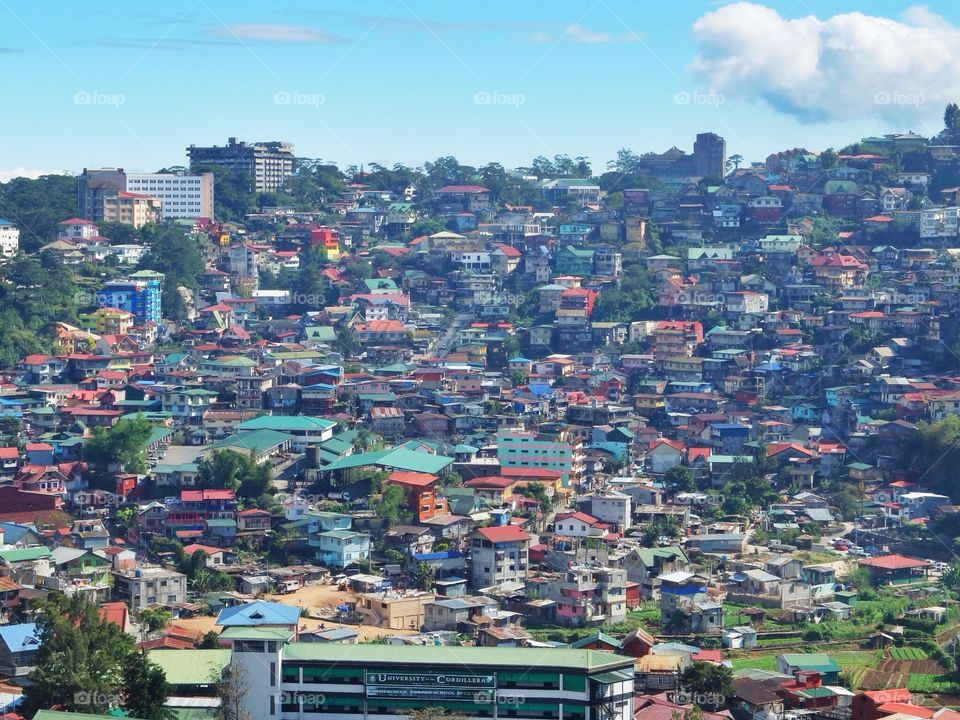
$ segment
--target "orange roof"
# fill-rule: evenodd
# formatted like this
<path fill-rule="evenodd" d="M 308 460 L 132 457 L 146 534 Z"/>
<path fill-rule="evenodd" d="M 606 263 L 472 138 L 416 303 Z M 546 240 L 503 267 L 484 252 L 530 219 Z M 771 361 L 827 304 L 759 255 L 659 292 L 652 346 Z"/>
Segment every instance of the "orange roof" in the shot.
<path fill-rule="evenodd" d="M 859 565 L 886 570 L 895 570 L 921 568 L 928 567 L 928 561 L 894 554 L 877 557 L 864 559 L 859 561 Z"/>
<path fill-rule="evenodd" d="M 409 471 L 392 471 L 388 477 L 388 481 L 400 484 L 424 487 L 434 484 L 437 480 L 436 476 L 428 473 Z"/>

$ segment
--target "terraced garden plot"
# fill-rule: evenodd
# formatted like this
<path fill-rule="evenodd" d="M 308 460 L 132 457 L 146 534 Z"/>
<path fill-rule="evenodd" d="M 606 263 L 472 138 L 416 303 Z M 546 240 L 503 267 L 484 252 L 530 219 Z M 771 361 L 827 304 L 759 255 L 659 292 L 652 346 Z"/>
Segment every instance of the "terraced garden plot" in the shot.
<path fill-rule="evenodd" d="M 953 694 L 960 690 L 960 685 L 952 678 L 948 675 L 916 674 L 911 674 L 907 680 L 906 687 L 912 692 L 935 694 Z"/>
<path fill-rule="evenodd" d="M 922 649 L 911 647 L 904 647 L 900 648 L 896 647 L 890 650 L 890 655 L 893 660 L 902 660 L 906 661 L 913 660 L 924 660 L 928 658 L 926 654 Z"/>
<path fill-rule="evenodd" d="M 731 659 L 732 669 L 755 669 L 769 671 L 776 671 L 776 655 L 748 655 L 741 657 Z"/>

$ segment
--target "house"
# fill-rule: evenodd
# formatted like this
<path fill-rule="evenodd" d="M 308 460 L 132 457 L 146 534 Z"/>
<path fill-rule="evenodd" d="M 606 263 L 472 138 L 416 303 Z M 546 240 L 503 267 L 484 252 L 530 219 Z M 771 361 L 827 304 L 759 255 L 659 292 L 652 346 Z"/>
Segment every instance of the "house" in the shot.
<path fill-rule="evenodd" d="M 793 653 L 778 655 L 776 659 L 777 672 L 791 676 L 798 672 L 812 672 L 820 675 L 824 684 L 834 685 L 839 683 L 839 675 L 841 668 L 824 653 Z"/>
<path fill-rule="evenodd" d="M 506 525 L 480 528 L 471 536 L 471 586 L 475 588 L 484 588 L 510 582 L 522 582 L 527 575 L 528 567 L 528 552 L 532 536 L 516 525 Z"/>
<path fill-rule="evenodd" d="M 136 612 L 153 605 L 163 605 L 168 606 L 181 604 L 186 601 L 187 577 L 181 573 L 158 567 L 142 567 L 134 570 L 118 571 L 113 573 L 114 584 L 113 595 L 115 600 L 125 602 L 132 611 Z"/>
<path fill-rule="evenodd" d="M 674 440 L 665 439 L 661 439 L 652 443 L 647 455 L 650 465 L 651 472 L 655 474 L 662 474 L 674 467 L 680 465 L 684 457 L 686 450 L 682 444 Z"/>
<path fill-rule="evenodd" d="M 7 625 L 0 628 L 0 674 L 9 678 L 21 678 L 29 674 L 34 668 L 34 662 L 41 644 L 36 623 L 24 623 L 15 625 Z"/>
<path fill-rule="evenodd" d="M 640 583 L 640 596 L 645 599 L 658 600 L 660 595 L 660 576 L 678 571 L 687 571 L 689 567 L 689 562 L 682 548 L 678 546 L 670 546 L 658 548 L 632 548 L 622 562 L 622 566 L 627 570 L 628 581 Z"/>
<path fill-rule="evenodd" d="M 757 632 L 754 628 L 747 626 L 735 626 L 724 630 L 722 637 L 723 646 L 729 649 L 747 649 L 756 647 L 757 643 Z"/>
<path fill-rule="evenodd" d="M 860 560 L 859 565 L 867 570 L 870 576 L 871 583 L 875 585 L 892 585 L 907 584 L 920 581 L 926 578 L 927 572 L 930 568 L 930 562 L 895 554 L 890 554 Z"/>

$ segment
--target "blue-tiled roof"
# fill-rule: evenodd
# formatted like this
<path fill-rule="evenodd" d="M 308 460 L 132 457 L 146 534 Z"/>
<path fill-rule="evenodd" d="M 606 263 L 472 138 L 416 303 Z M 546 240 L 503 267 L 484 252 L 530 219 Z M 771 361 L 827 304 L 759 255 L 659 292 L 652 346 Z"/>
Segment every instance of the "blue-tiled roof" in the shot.
<path fill-rule="evenodd" d="M 26 652 L 37 650 L 41 643 L 39 637 L 37 637 L 37 628 L 35 622 L 8 626 L 0 628 L 0 639 L 9 649 L 11 653 Z"/>
<path fill-rule="evenodd" d="M 216 624 L 223 627 L 254 627 L 262 625 L 294 625 L 300 620 L 300 608 L 280 603 L 261 601 L 257 601 L 248 604 L 225 608 L 219 613 Z"/>

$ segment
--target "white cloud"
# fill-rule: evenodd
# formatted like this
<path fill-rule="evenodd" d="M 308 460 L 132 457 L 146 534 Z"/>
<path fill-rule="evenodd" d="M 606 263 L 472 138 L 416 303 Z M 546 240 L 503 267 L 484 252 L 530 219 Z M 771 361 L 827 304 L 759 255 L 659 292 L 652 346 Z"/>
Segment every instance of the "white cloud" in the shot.
<path fill-rule="evenodd" d="M 619 35 L 609 33 L 593 31 L 578 24 L 572 24 L 565 27 L 562 33 L 555 35 L 544 32 L 534 33 L 528 36 L 529 40 L 537 43 L 570 42 L 584 44 L 603 44 L 633 42 L 640 40 L 640 34 L 629 32 Z"/>
<path fill-rule="evenodd" d="M 35 179 L 43 175 L 66 174 L 65 170 L 46 170 L 30 169 L 20 166 L 10 169 L 6 169 L 0 168 L 0 182 L 7 182 L 15 178 L 22 177 L 31 179 Z"/>
<path fill-rule="evenodd" d="M 312 27 L 304 26 L 273 24 L 234 24 L 215 29 L 217 35 L 252 41 L 287 43 L 333 43 L 343 41 L 339 37 Z"/>
<path fill-rule="evenodd" d="M 960 98 L 960 76 L 953 71 L 960 57 L 960 29 L 924 8 L 910 8 L 897 19 L 854 13 L 838 14 L 823 20 L 812 15 L 789 20 L 770 8 L 752 2 L 736 2 L 705 14 L 692 25 L 698 52 L 689 69 L 714 92 L 723 94 L 727 99 L 763 100 L 779 111 L 805 122 L 820 122 L 878 115 L 891 122 L 936 120 L 947 103 Z"/>

